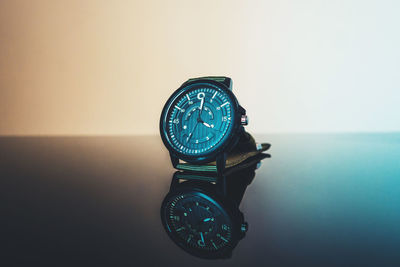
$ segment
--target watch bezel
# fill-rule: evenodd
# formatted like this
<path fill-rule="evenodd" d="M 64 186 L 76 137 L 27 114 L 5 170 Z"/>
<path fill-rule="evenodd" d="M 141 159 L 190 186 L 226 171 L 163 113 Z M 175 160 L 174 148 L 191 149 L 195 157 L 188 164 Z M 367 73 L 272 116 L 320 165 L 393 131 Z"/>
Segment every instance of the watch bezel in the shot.
<path fill-rule="evenodd" d="M 238 141 L 240 137 L 240 130 L 242 127 L 240 120 L 242 113 L 238 102 L 232 91 L 223 83 L 208 79 L 199 79 L 192 81 L 188 81 L 182 84 L 170 97 L 163 108 L 160 119 L 160 134 L 164 144 L 170 152 L 172 157 L 174 156 L 187 162 L 197 164 L 210 162 L 215 160 L 219 154 L 230 151 Z M 211 84 L 217 87 L 226 93 L 231 102 L 233 111 L 232 116 L 232 128 L 226 135 L 222 143 L 218 144 L 216 148 L 210 151 L 200 155 L 190 155 L 179 152 L 173 145 L 168 135 L 167 128 L 168 123 L 167 118 L 170 109 L 177 98 L 178 98 L 188 90 L 191 90 L 191 85 L 198 85 L 200 84 Z"/>

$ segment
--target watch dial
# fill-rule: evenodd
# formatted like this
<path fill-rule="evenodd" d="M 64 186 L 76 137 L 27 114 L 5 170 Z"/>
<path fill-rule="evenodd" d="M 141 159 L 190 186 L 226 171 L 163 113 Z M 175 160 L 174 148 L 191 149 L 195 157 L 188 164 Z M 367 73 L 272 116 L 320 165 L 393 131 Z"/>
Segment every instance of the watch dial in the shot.
<path fill-rule="evenodd" d="M 216 148 L 224 139 L 232 128 L 233 120 L 233 109 L 231 101 L 227 94 L 223 90 L 208 84 L 203 84 L 202 86 L 193 88 L 185 91 L 172 103 L 167 115 L 167 124 L 166 131 L 172 146 L 181 153 L 189 155 L 199 155 L 204 154 Z"/>
<path fill-rule="evenodd" d="M 222 249 L 227 247 L 232 242 L 232 227 L 230 219 L 219 205 L 204 194 L 198 192 L 193 194 L 188 193 L 175 196 L 166 206 L 165 215 L 165 219 L 169 232 L 178 239 L 183 246 L 199 251 L 208 252 L 218 252 Z"/>

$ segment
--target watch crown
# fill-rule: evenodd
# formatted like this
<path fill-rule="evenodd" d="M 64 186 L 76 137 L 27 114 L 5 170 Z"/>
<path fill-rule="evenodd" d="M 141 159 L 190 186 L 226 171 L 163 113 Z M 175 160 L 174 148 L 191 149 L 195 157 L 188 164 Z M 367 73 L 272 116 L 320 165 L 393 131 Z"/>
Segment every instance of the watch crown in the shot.
<path fill-rule="evenodd" d="M 247 232 L 248 228 L 248 224 L 249 223 L 245 222 L 241 224 L 241 228 L 240 229 L 242 233 L 243 233 Z"/>
<path fill-rule="evenodd" d="M 241 125 L 248 125 L 248 119 L 247 115 L 242 115 L 241 118 Z"/>

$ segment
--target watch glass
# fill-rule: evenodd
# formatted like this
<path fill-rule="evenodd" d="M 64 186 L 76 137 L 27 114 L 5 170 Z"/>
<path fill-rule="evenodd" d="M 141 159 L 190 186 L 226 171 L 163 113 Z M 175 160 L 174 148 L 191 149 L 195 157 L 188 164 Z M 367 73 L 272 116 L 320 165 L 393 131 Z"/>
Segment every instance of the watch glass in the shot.
<path fill-rule="evenodd" d="M 181 246 L 202 253 L 216 253 L 230 246 L 232 242 L 232 223 L 230 218 L 221 206 L 208 196 L 200 192 L 192 192 L 179 194 L 174 196 L 167 204 L 163 215 L 166 226 L 171 235 L 176 239 Z"/>
<path fill-rule="evenodd" d="M 233 128 L 234 112 L 232 100 L 226 92 L 215 85 L 207 83 L 201 83 L 190 86 L 181 91 L 171 103 L 168 109 L 165 121 L 166 125 L 164 127 L 165 133 L 168 140 L 173 149 L 182 154 L 193 156 L 200 156 L 208 153 L 218 148 L 219 144 L 223 143 Z"/>

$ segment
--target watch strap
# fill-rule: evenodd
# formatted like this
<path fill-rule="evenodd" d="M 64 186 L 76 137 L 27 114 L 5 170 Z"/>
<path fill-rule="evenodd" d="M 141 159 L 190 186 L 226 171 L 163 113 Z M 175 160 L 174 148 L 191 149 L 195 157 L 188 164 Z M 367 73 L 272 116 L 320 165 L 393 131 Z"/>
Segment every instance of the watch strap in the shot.
<path fill-rule="evenodd" d="M 223 84 L 230 90 L 232 90 L 232 79 L 228 77 L 222 76 L 204 76 L 206 77 L 192 78 L 190 79 L 186 82 L 190 82 L 200 80 L 212 80 Z"/>
<path fill-rule="evenodd" d="M 246 163 L 246 160 L 251 159 L 256 156 L 269 149 L 271 145 L 267 143 L 257 144 L 252 136 L 244 131 L 238 143 L 232 151 L 227 154 L 225 166 L 225 172 L 232 168 L 242 163 Z M 198 172 L 217 172 L 217 165 L 216 161 L 214 161 L 209 163 L 201 165 L 200 164 L 182 163 L 178 163 L 176 166 L 177 169 L 182 170 Z M 270 154 L 265 154 L 264 153 L 265 157 L 270 157 Z"/>
<path fill-rule="evenodd" d="M 181 171 L 175 172 L 171 183 L 171 190 L 180 185 L 179 180 L 186 180 L 182 184 L 186 185 L 197 186 L 204 188 L 204 186 L 213 186 L 209 183 L 215 183 L 216 187 L 212 187 L 237 204 L 238 207 L 242 199 L 247 186 L 252 182 L 255 176 L 255 171 L 259 168 L 261 161 L 270 156 L 265 153 L 261 153 L 248 159 L 244 162 L 230 168 L 228 172 L 224 173 L 222 177 L 215 173 L 203 172 Z"/>

